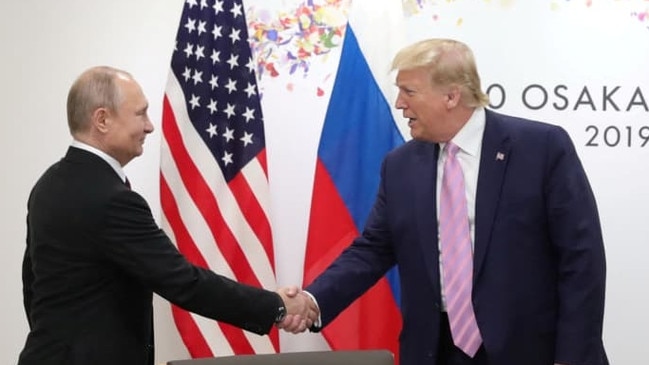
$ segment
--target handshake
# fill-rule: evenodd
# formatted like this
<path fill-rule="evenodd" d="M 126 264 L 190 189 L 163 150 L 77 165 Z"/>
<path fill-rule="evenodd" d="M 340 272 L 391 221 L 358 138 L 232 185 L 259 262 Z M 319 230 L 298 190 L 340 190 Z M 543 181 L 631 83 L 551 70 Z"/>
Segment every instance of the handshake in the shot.
<path fill-rule="evenodd" d="M 312 327 L 318 321 L 320 314 L 319 308 L 313 297 L 308 293 L 301 290 L 295 286 L 281 288 L 276 291 L 281 297 L 284 303 L 286 310 L 286 315 L 281 322 L 277 322 L 277 327 L 293 334 L 301 333 Z"/>

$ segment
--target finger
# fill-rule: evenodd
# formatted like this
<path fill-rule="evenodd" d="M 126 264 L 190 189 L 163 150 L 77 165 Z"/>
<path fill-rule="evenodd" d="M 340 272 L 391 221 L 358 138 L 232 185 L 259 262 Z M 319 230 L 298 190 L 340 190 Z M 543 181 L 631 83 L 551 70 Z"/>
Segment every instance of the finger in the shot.
<path fill-rule="evenodd" d="M 292 316 L 285 326 L 285 331 L 293 333 L 298 330 L 301 322 L 302 322 L 302 318 L 298 315 L 294 315 L 296 316 Z"/>
<path fill-rule="evenodd" d="M 300 292 L 299 288 L 298 287 L 293 285 L 294 286 L 289 286 L 284 288 L 284 290 L 287 296 L 293 298 L 297 296 Z"/>
<path fill-rule="evenodd" d="M 292 332 L 295 334 L 301 333 L 305 331 L 306 329 L 306 322 L 303 318 L 299 323 L 295 330 Z"/>
<path fill-rule="evenodd" d="M 281 322 L 275 324 L 280 329 L 285 329 L 292 320 L 293 315 L 289 314 L 287 314 Z"/>

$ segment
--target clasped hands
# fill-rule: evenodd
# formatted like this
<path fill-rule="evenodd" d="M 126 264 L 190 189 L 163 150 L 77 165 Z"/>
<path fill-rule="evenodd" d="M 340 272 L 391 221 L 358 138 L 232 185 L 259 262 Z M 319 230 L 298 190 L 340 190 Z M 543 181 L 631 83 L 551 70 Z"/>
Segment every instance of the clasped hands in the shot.
<path fill-rule="evenodd" d="M 288 287 L 280 288 L 277 292 L 281 297 L 285 305 L 287 313 L 283 320 L 277 324 L 277 327 L 291 333 L 297 334 L 305 331 L 313 325 L 319 319 L 320 312 L 318 307 L 311 296 L 302 291 L 297 286 L 290 286 Z"/>

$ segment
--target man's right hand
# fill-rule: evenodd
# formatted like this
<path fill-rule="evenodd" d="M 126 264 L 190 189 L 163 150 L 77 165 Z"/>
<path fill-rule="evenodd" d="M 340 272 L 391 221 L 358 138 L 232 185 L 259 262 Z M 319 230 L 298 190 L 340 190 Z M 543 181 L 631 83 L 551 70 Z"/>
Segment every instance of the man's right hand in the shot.
<path fill-rule="evenodd" d="M 284 302 L 287 312 L 287 314 L 283 320 L 277 324 L 278 328 L 283 329 L 294 334 L 303 332 L 310 328 L 320 315 L 319 309 L 310 296 L 304 293 L 297 286 L 290 286 L 288 287 L 280 288 L 277 292 L 281 297 Z"/>

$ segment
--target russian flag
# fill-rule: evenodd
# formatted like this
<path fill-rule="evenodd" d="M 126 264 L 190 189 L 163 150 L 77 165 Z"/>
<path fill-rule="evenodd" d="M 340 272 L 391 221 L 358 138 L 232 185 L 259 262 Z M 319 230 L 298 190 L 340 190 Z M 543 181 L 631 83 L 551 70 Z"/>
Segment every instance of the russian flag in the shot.
<path fill-rule="evenodd" d="M 361 231 L 373 204 L 378 187 L 381 161 L 387 152 L 405 141 L 396 126 L 391 105 L 394 99 L 388 91 L 395 88 L 389 74 L 389 64 L 402 42 L 403 27 L 401 1 L 393 0 L 387 1 L 355 0 L 351 5 L 349 22 L 345 32 L 341 57 L 319 144 L 305 258 L 304 283 L 309 284 L 334 261 Z M 367 349 L 389 349 L 397 356 L 401 318 L 399 307 L 399 291 L 396 268 L 344 311 L 322 331 L 332 350 Z"/>

